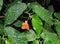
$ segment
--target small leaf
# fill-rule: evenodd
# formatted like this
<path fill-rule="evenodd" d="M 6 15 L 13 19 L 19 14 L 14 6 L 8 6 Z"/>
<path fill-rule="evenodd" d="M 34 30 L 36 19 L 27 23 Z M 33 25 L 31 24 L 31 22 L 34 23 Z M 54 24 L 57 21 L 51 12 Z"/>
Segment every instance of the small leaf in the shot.
<path fill-rule="evenodd" d="M 37 37 L 40 37 L 40 34 L 42 31 L 43 26 L 41 25 L 43 25 L 41 19 L 36 15 L 38 14 L 34 14 L 32 17 L 32 25 L 35 31 L 36 31 Z"/>
<path fill-rule="evenodd" d="M 51 12 L 51 17 L 54 12 L 53 4 L 52 6 L 51 4 L 48 8 L 49 12 Z"/>
<path fill-rule="evenodd" d="M 39 16 L 41 16 L 39 17 L 43 19 L 41 20 L 44 20 L 48 23 L 52 23 L 52 17 L 50 16 L 51 14 L 51 12 L 50 12 L 44 8 L 39 4 L 36 2 L 32 3 L 30 5 L 31 9 L 32 7 L 33 12 L 34 12 Z"/>
<path fill-rule="evenodd" d="M 54 13 L 54 16 L 58 19 L 60 20 L 60 13 Z"/>
<path fill-rule="evenodd" d="M 13 23 L 23 12 L 27 7 L 25 3 L 18 2 L 9 7 L 5 15 L 5 25 Z"/>
<path fill-rule="evenodd" d="M 3 0 L 0 0 L 0 11 L 1 9 L 3 4 Z"/>
<path fill-rule="evenodd" d="M 31 44 L 39 44 L 39 41 L 38 40 L 34 40 Z"/>
<path fill-rule="evenodd" d="M 30 29 L 29 31 L 24 32 L 26 37 L 28 41 L 34 41 L 36 39 L 36 35 L 34 31 Z"/>
<path fill-rule="evenodd" d="M 44 40 L 44 43 L 42 44 L 51 44 L 49 43 L 54 44 L 59 44 L 60 43 L 60 39 L 59 41 L 57 34 L 50 32 L 46 31 L 42 33 L 41 36 Z"/>
<path fill-rule="evenodd" d="M 21 33 L 15 29 L 11 27 L 5 27 L 5 32 L 4 30 L 5 34 L 6 36 L 7 34 L 9 41 L 13 44 L 28 44 L 26 39 L 24 33 Z"/>
<path fill-rule="evenodd" d="M 47 23 L 45 23 L 44 26 L 45 30 L 52 31 L 51 24 Z"/>
<path fill-rule="evenodd" d="M 18 21 L 13 24 L 13 25 L 17 27 L 21 27 L 23 21 L 19 20 Z"/>
<path fill-rule="evenodd" d="M 60 21 L 56 22 L 56 30 L 59 38 L 60 40 Z"/>

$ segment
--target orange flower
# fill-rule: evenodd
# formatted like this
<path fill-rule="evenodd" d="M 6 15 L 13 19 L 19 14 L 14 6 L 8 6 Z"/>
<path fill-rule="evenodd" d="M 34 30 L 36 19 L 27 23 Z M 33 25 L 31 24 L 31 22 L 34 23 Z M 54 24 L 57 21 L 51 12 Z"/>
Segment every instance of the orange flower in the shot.
<path fill-rule="evenodd" d="M 26 21 L 22 23 L 22 27 L 20 28 L 24 29 L 29 30 L 29 26 L 28 21 Z"/>

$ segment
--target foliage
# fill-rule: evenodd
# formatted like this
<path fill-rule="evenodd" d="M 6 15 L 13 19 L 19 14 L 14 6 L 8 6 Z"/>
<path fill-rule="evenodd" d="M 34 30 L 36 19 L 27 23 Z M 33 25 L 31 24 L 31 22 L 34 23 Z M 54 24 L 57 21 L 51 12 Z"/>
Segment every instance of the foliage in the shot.
<path fill-rule="evenodd" d="M 4 0 L 0 0 L 0 15 L 1 13 L 0 18 L 0 44 L 60 44 L 60 12 L 57 11 L 57 13 L 54 7 L 56 5 L 51 4 L 50 6 L 51 0 L 43 0 L 45 1 L 41 0 L 43 1 L 39 0 L 40 1 L 36 0 L 31 1 L 33 0 L 8 0 L 10 1 Z"/>

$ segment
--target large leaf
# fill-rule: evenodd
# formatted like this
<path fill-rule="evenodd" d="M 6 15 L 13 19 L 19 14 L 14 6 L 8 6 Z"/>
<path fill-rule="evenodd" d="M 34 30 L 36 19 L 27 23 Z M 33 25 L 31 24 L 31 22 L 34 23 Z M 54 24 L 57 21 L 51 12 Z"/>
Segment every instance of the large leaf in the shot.
<path fill-rule="evenodd" d="M 44 44 L 59 44 L 60 43 L 60 39 L 59 41 L 57 34 L 46 31 L 42 33 L 41 36 L 44 40 Z"/>
<path fill-rule="evenodd" d="M 5 27 L 5 32 L 4 30 L 5 34 L 6 36 L 7 34 L 9 41 L 13 44 L 28 44 L 26 39 L 24 33 L 21 33 L 14 29 L 15 28 L 9 27 Z"/>
<path fill-rule="evenodd" d="M 58 19 L 60 20 L 60 13 L 54 13 L 54 16 Z"/>
<path fill-rule="evenodd" d="M 5 25 L 13 23 L 23 12 L 27 7 L 25 3 L 18 2 L 9 7 L 5 15 Z"/>
<path fill-rule="evenodd" d="M 39 44 L 39 41 L 38 40 L 34 40 L 31 44 Z"/>
<path fill-rule="evenodd" d="M 60 40 L 60 21 L 59 21 L 57 22 L 56 23 L 56 30 Z"/>
<path fill-rule="evenodd" d="M 2 24 L 0 24 L 0 34 L 4 34 L 3 30 L 4 32 L 4 25 Z"/>
<path fill-rule="evenodd" d="M 3 0 L 0 0 L 0 11 L 1 9 L 3 4 Z"/>
<path fill-rule="evenodd" d="M 48 23 L 52 23 L 52 19 L 50 15 L 51 15 L 51 12 L 50 12 L 44 8 L 39 4 L 36 2 L 32 3 L 30 5 L 31 9 L 32 7 L 33 13 L 34 11 L 37 15 L 41 16 L 39 17 L 41 18 L 47 22 Z"/>
<path fill-rule="evenodd" d="M 34 41 L 36 38 L 36 34 L 35 33 L 31 28 L 31 30 L 24 32 L 26 37 L 28 41 Z"/>
<path fill-rule="evenodd" d="M 36 15 L 38 14 L 34 14 L 32 17 L 32 25 L 35 31 L 36 31 L 37 37 L 40 37 L 40 33 L 42 32 L 42 23 L 41 19 Z"/>

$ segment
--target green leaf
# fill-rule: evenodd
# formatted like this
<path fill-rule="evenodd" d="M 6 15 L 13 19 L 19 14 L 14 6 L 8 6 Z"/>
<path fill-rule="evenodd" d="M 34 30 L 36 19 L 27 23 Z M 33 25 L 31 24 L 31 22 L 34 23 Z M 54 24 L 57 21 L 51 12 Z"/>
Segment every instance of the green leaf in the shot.
<path fill-rule="evenodd" d="M 51 12 L 51 17 L 54 12 L 53 4 L 52 6 L 51 4 L 48 8 L 49 12 Z"/>
<path fill-rule="evenodd" d="M 19 20 L 18 21 L 13 24 L 13 25 L 17 27 L 21 27 L 23 21 Z"/>
<path fill-rule="evenodd" d="M 36 2 L 32 3 L 30 5 L 31 9 L 32 7 L 33 12 L 35 12 L 39 17 L 40 15 L 40 19 L 41 18 L 47 22 L 48 23 L 52 23 L 52 17 L 50 16 L 51 14 L 51 12 L 50 12 L 44 8 L 39 4 Z"/>
<path fill-rule="evenodd" d="M 60 40 L 60 21 L 56 22 L 56 30 L 59 38 Z"/>
<path fill-rule="evenodd" d="M 24 33 L 21 33 L 15 29 L 11 27 L 5 27 L 5 32 L 4 30 L 5 34 L 6 36 L 7 34 L 9 41 L 13 44 L 28 44 L 26 39 Z"/>
<path fill-rule="evenodd" d="M 39 44 L 39 41 L 38 40 L 34 40 L 31 44 Z"/>
<path fill-rule="evenodd" d="M 9 7 L 5 15 L 5 25 L 13 23 L 23 12 L 27 7 L 25 3 L 18 2 Z"/>
<path fill-rule="evenodd" d="M 41 36 L 44 40 L 44 44 L 51 44 L 49 43 L 54 44 L 59 44 L 60 43 L 60 39 L 59 41 L 57 34 L 50 32 L 46 31 L 42 33 Z"/>
<path fill-rule="evenodd" d="M 24 32 L 26 37 L 28 41 L 34 41 L 36 38 L 36 34 L 35 33 L 31 28 L 31 30 Z"/>
<path fill-rule="evenodd" d="M 44 44 L 54 44 L 54 43 L 48 40 L 44 40 Z"/>
<path fill-rule="evenodd" d="M 43 25 L 41 19 L 36 15 L 38 14 L 34 14 L 32 17 L 32 25 L 34 29 L 36 32 L 37 37 L 40 37 L 40 34 L 42 31 L 43 26 L 41 25 Z"/>
<path fill-rule="evenodd" d="M 0 24 L 0 34 L 4 35 L 2 34 L 4 34 L 4 25 L 2 24 Z"/>
<path fill-rule="evenodd" d="M 5 39 L 5 44 L 11 44 L 11 42 L 7 39 Z"/>
<path fill-rule="evenodd" d="M 52 31 L 51 24 L 47 23 L 46 22 L 44 26 L 45 30 Z"/>
<path fill-rule="evenodd" d="M 2 9 L 3 1 L 4 0 L 0 0 L 0 11 Z"/>
<path fill-rule="evenodd" d="M 51 23 L 49 23 L 45 22 L 44 28 L 47 30 L 52 31 L 51 24 L 52 26 L 53 22 Z M 52 17 L 52 15 L 54 12 L 53 4 L 52 6 L 51 4 L 48 8 L 48 9 L 51 14 L 50 16 Z M 48 28 L 47 29 L 47 27 L 48 27 Z"/>
<path fill-rule="evenodd" d="M 60 13 L 54 13 L 54 16 L 58 19 L 60 20 Z"/>

